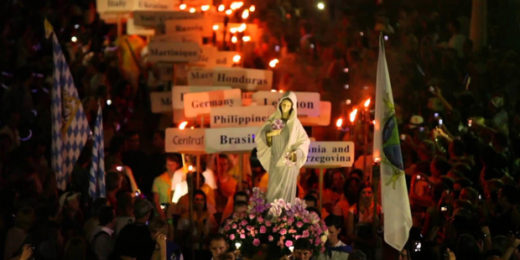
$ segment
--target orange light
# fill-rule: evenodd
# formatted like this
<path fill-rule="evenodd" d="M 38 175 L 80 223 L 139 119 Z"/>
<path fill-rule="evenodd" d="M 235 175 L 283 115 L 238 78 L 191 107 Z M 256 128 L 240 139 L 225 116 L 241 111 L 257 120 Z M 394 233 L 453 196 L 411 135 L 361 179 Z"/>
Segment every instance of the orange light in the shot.
<path fill-rule="evenodd" d="M 279 89 L 278 92 L 280 93 L 284 93 L 286 91 L 282 89 Z"/>
<path fill-rule="evenodd" d="M 364 107 L 367 108 L 370 106 L 371 100 L 369 97 L 364 103 Z"/>
<path fill-rule="evenodd" d="M 185 10 L 187 7 L 187 5 L 183 3 L 184 4 L 179 5 L 179 9 L 181 10 Z"/>
<path fill-rule="evenodd" d="M 226 16 L 227 15 L 231 15 L 233 11 L 230 9 L 229 9 L 225 11 Z"/>
<path fill-rule="evenodd" d="M 247 19 L 249 16 L 249 9 L 248 11 L 247 9 L 243 11 L 241 16 L 242 18 L 243 19 Z"/>
<path fill-rule="evenodd" d="M 219 27 L 220 26 L 216 24 L 215 25 L 214 24 L 212 28 L 214 31 L 218 31 Z"/>
<path fill-rule="evenodd" d="M 188 167 L 188 171 L 191 172 L 192 172 L 196 169 L 195 168 L 193 165 L 189 165 Z"/>
<path fill-rule="evenodd" d="M 242 2 L 232 2 L 230 6 L 231 9 L 235 10 L 240 8 L 245 4 Z"/>
<path fill-rule="evenodd" d="M 352 124 L 356 119 L 357 114 L 358 110 L 356 107 L 349 115 L 349 119 Z"/>
<path fill-rule="evenodd" d="M 238 27 L 237 31 L 238 29 L 238 32 L 243 32 L 247 29 L 247 25 L 244 23 L 243 23 Z"/>
<path fill-rule="evenodd" d="M 336 122 L 336 126 L 339 128 L 341 128 L 343 124 L 343 119 L 342 118 L 338 118 Z"/>
<path fill-rule="evenodd" d="M 178 127 L 180 130 L 184 130 L 186 127 L 188 123 L 187 121 L 184 121 L 180 123 Z"/>
<path fill-rule="evenodd" d="M 204 12 L 209 10 L 210 8 L 210 6 L 208 5 L 202 5 L 201 8 L 202 12 L 203 10 Z"/>
<path fill-rule="evenodd" d="M 233 43 L 237 43 L 238 40 L 236 36 L 232 36 L 231 41 Z"/>
<path fill-rule="evenodd" d="M 230 27 L 230 31 L 233 35 L 234 34 L 237 32 L 237 28 L 236 27 L 232 27 L 231 29 Z"/>
<path fill-rule="evenodd" d="M 250 13 L 251 12 L 255 12 L 256 8 L 255 5 L 251 5 L 249 8 Z"/>
<path fill-rule="evenodd" d="M 235 63 L 239 63 L 241 59 L 241 56 L 239 54 L 235 54 L 237 55 L 233 56 L 233 62 Z"/>
<path fill-rule="evenodd" d="M 276 67 L 279 62 L 280 61 L 276 58 L 269 61 L 269 67 L 274 68 Z"/>
<path fill-rule="evenodd" d="M 191 13 L 195 13 L 196 12 L 196 8 L 192 7 L 189 9 L 190 14 Z"/>
<path fill-rule="evenodd" d="M 217 10 L 220 12 L 223 12 L 225 10 L 225 6 L 222 4 L 220 5 L 219 5 Z"/>
<path fill-rule="evenodd" d="M 378 156 L 374 154 L 374 162 L 377 163 L 381 161 L 381 158 Z"/>
<path fill-rule="evenodd" d="M 251 37 L 249 36 L 243 36 L 242 39 L 244 42 L 250 42 L 251 41 Z"/>

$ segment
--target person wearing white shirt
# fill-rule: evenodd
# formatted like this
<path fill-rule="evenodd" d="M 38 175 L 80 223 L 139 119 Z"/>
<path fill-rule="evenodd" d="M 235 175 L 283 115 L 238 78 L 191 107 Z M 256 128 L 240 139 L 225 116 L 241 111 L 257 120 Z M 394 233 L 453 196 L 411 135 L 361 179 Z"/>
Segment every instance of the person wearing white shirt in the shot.
<path fill-rule="evenodd" d="M 326 244 L 326 248 L 325 252 L 319 254 L 317 260 L 326 260 L 330 259 L 341 260 L 347 260 L 349 257 L 349 253 L 352 252 L 352 247 L 339 240 L 338 236 L 341 231 L 342 221 L 341 217 L 333 215 L 329 215 L 325 220 L 325 222 L 328 228 L 328 235 Z"/>

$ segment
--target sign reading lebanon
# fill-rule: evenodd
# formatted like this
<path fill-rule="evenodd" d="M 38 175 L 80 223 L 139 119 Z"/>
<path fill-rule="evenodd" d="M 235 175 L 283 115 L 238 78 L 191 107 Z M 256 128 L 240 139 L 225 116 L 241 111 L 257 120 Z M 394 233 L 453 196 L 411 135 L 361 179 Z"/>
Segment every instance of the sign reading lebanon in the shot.
<path fill-rule="evenodd" d="M 349 141 L 350 142 L 340 141 L 321 141 L 317 142 L 311 142 L 309 147 L 309 151 L 305 165 L 305 167 L 314 168 L 344 167 L 351 167 L 354 162 L 354 143 Z"/>
<path fill-rule="evenodd" d="M 294 92 L 297 98 L 297 102 L 298 116 L 320 116 L 320 94 L 317 92 Z M 279 100 L 283 95 L 283 93 L 267 91 L 259 91 L 253 94 L 253 101 L 258 105 L 271 105 L 276 106 Z"/>
<path fill-rule="evenodd" d="M 192 93 L 188 93 L 184 94 L 184 104 L 185 116 L 189 118 L 193 118 L 201 114 L 210 114 L 210 110 L 215 107 L 220 107 L 224 106 L 231 107 L 241 106 L 241 91 L 238 89 L 232 89 L 228 90 L 219 90 L 206 92 Z"/>
<path fill-rule="evenodd" d="M 207 153 L 228 152 L 250 151 L 256 146 L 255 141 L 255 134 L 259 131 L 260 127 L 242 127 L 240 128 L 224 128 L 206 129 L 205 137 L 205 147 Z"/>
<path fill-rule="evenodd" d="M 205 152 L 205 146 L 204 141 L 205 133 L 204 129 L 196 128 L 198 129 L 187 129 L 181 130 L 177 128 L 167 128 L 165 132 L 165 152 Z"/>
<path fill-rule="evenodd" d="M 228 127 L 262 126 L 265 122 L 274 111 L 276 109 L 272 106 L 249 106 L 247 107 L 223 107 L 215 108 L 211 109 L 210 116 L 210 124 L 211 128 Z"/>
<path fill-rule="evenodd" d="M 189 42 L 173 42 L 153 41 L 148 44 L 149 52 L 149 60 L 152 62 L 162 61 L 171 62 L 185 62 L 194 61 L 199 59 L 200 49 L 199 45 L 195 43 Z"/>
<path fill-rule="evenodd" d="M 239 88 L 250 91 L 257 90 L 267 90 L 271 89 L 272 83 L 273 75 L 272 71 L 268 70 L 249 69 L 237 68 L 215 68 L 213 72 L 213 85 L 221 85 L 234 87 Z"/>
<path fill-rule="evenodd" d="M 230 89 L 230 87 L 218 86 L 174 86 L 172 89 L 172 98 L 173 108 L 176 109 L 184 109 L 184 94 L 189 93 L 193 93 L 210 91 L 215 90 Z"/>

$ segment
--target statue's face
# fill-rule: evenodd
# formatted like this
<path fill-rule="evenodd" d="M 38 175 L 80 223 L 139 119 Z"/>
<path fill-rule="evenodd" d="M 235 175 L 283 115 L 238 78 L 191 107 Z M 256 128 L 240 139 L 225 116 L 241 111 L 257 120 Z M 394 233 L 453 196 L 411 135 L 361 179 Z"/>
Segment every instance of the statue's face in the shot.
<path fill-rule="evenodd" d="M 290 100 L 286 99 L 282 101 L 280 105 L 280 110 L 281 108 L 282 113 L 287 113 L 291 110 L 292 106 L 292 102 Z"/>

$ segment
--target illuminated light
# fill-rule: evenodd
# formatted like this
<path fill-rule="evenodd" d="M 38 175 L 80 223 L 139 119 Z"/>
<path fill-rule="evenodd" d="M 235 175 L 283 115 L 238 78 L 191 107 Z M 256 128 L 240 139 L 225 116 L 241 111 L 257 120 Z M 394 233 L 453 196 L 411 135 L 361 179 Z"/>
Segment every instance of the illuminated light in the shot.
<path fill-rule="evenodd" d="M 195 13 L 196 12 L 196 8 L 192 7 L 189 9 L 190 14 L 191 13 Z"/>
<path fill-rule="evenodd" d="M 184 130 L 186 127 L 188 123 L 187 121 L 184 121 L 180 123 L 178 127 L 180 130 Z"/>
<path fill-rule="evenodd" d="M 388 35 L 384 35 L 384 40 L 387 41 L 388 41 L 389 38 Z"/>
<path fill-rule="evenodd" d="M 209 10 L 210 8 L 210 6 L 208 5 L 202 5 L 201 8 L 202 11 L 204 12 Z"/>
<path fill-rule="evenodd" d="M 227 15 L 230 15 L 234 12 L 230 9 L 229 9 L 225 11 L 226 16 Z"/>
<path fill-rule="evenodd" d="M 271 89 L 271 92 L 278 92 L 274 89 Z"/>
<path fill-rule="evenodd" d="M 379 156 L 375 156 L 374 158 L 374 162 L 376 162 L 377 163 L 381 161 L 381 158 Z"/>
<path fill-rule="evenodd" d="M 179 5 L 179 9 L 181 10 L 185 10 L 187 7 L 187 5 L 183 3 L 184 4 Z"/>
<path fill-rule="evenodd" d="M 364 36 L 364 32 L 362 31 L 359 33 L 362 38 Z"/>
<path fill-rule="evenodd" d="M 248 11 L 247 9 L 243 11 L 241 16 L 242 18 L 243 19 L 247 19 L 249 16 L 249 9 Z"/>
<path fill-rule="evenodd" d="M 280 45 L 275 45 L 274 48 L 275 52 L 279 52 L 280 50 Z"/>
<path fill-rule="evenodd" d="M 240 250 L 241 244 L 240 242 L 236 242 L 235 244 L 235 248 L 238 250 L 239 248 Z"/>
<path fill-rule="evenodd" d="M 215 32 L 216 31 L 219 29 L 219 25 L 215 24 L 215 26 L 214 24 L 212 28 Z"/>
<path fill-rule="evenodd" d="M 195 127 L 193 126 L 191 126 L 190 129 L 195 129 Z"/>
<path fill-rule="evenodd" d="M 251 5 L 249 8 L 250 13 L 251 12 L 255 12 L 256 8 L 255 5 Z"/>
<path fill-rule="evenodd" d="M 289 249 L 291 253 L 294 251 L 294 246 L 290 246 Z"/>
<path fill-rule="evenodd" d="M 281 89 L 277 91 L 280 93 L 284 93 L 285 91 L 286 90 Z"/>
<path fill-rule="evenodd" d="M 111 99 L 108 99 L 107 98 L 106 103 L 109 107 L 112 103 L 112 100 Z"/>
<path fill-rule="evenodd" d="M 349 72 L 349 68 L 347 67 L 343 69 L 344 73 L 348 73 Z"/>
<path fill-rule="evenodd" d="M 336 127 L 341 128 L 343 124 L 343 119 L 342 118 L 338 118 L 336 122 Z"/>
<path fill-rule="evenodd" d="M 241 8 L 244 4 L 243 2 L 232 2 L 230 6 L 231 9 L 234 10 Z"/>
<path fill-rule="evenodd" d="M 233 43 L 237 43 L 238 40 L 236 36 L 232 36 L 231 41 Z"/>
<path fill-rule="evenodd" d="M 75 24 L 74 27 L 75 29 L 79 29 L 80 25 L 79 24 Z"/>
<path fill-rule="evenodd" d="M 242 23 L 238 28 L 238 32 L 243 32 L 247 29 L 247 25 L 244 23 Z"/>
<path fill-rule="evenodd" d="M 190 165 L 189 164 L 188 169 L 189 172 L 192 172 L 196 169 L 192 166 L 194 165 Z"/>
<path fill-rule="evenodd" d="M 71 39 L 71 41 L 75 43 L 76 41 L 77 43 L 77 39 L 78 40 L 76 36 L 72 36 Z"/>
<path fill-rule="evenodd" d="M 233 35 L 234 34 L 237 32 L 237 28 L 236 27 L 232 27 L 231 29 L 230 27 L 230 31 Z"/>
<path fill-rule="evenodd" d="M 364 103 L 364 107 L 367 108 L 370 106 L 371 100 L 369 97 Z"/>
<path fill-rule="evenodd" d="M 356 119 L 356 118 L 358 110 L 356 107 L 349 115 L 349 120 L 352 124 Z"/>
<path fill-rule="evenodd" d="M 222 4 L 220 5 L 219 5 L 217 9 L 219 12 L 223 12 L 225 10 L 225 6 Z"/>
<path fill-rule="evenodd" d="M 279 62 L 280 61 L 276 58 L 269 61 L 269 67 L 274 68 L 276 67 Z"/>
<path fill-rule="evenodd" d="M 325 8 L 325 4 L 322 2 L 318 2 L 317 4 L 317 8 L 320 10 L 324 10 Z"/>
<path fill-rule="evenodd" d="M 351 99 L 346 99 L 345 103 L 346 105 L 350 105 L 351 103 Z"/>
<path fill-rule="evenodd" d="M 344 89 L 349 89 L 350 85 L 349 87 L 349 84 L 345 84 L 344 87 Z"/>
<path fill-rule="evenodd" d="M 241 59 L 241 56 L 239 54 L 235 54 L 237 55 L 233 56 L 233 62 L 235 63 L 239 63 Z"/>
<path fill-rule="evenodd" d="M 250 42 L 251 41 L 251 37 L 249 36 L 243 36 L 242 39 L 244 42 Z"/>
<path fill-rule="evenodd" d="M 314 49 L 315 47 L 315 45 L 311 43 L 310 46 L 311 49 Z"/>

